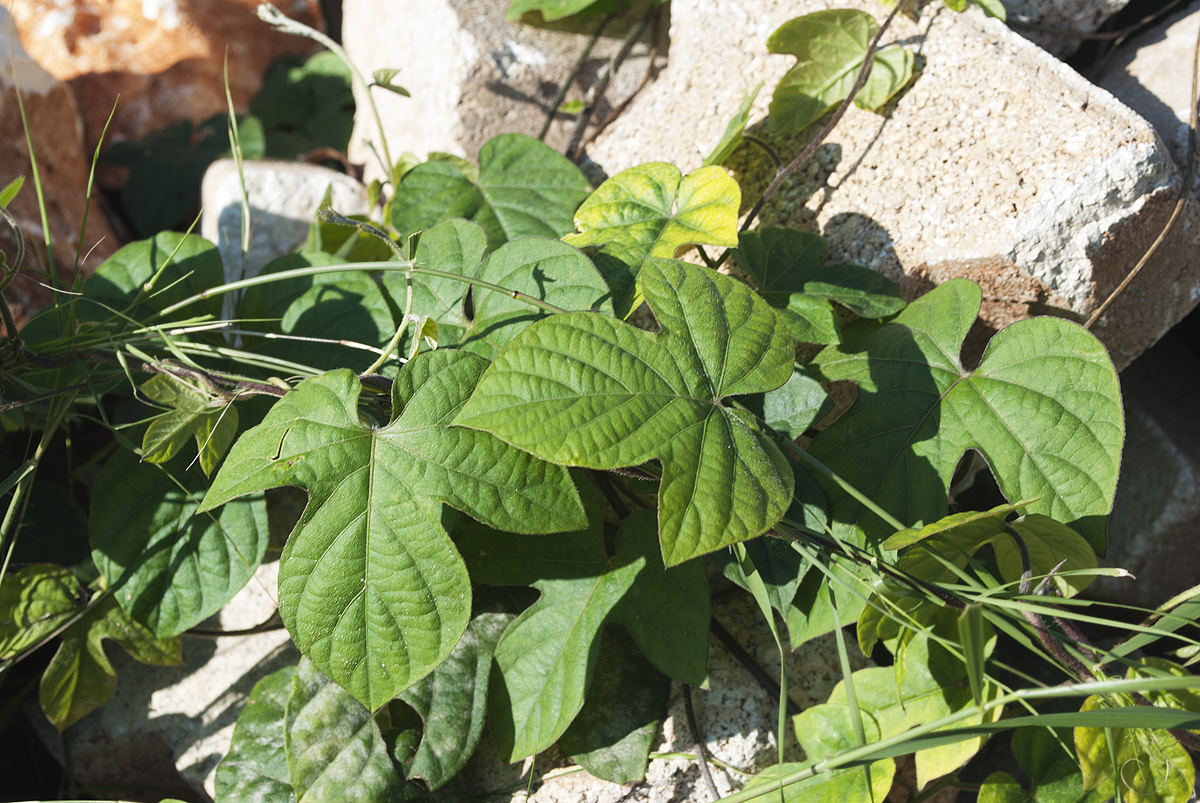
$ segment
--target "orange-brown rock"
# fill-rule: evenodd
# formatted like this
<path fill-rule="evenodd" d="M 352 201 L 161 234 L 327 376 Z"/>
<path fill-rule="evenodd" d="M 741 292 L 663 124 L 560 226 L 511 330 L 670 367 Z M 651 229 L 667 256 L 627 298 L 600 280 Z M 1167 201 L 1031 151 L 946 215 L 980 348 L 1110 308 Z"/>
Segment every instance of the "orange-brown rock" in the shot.
<path fill-rule="evenodd" d="M 256 0 L 0 0 L 0 4 L 10 8 L 19 37 L 31 57 L 74 91 L 82 114 L 87 148 L 95 149 L 115 103 L 116 111 L 105 139 L 109 142 L 138 138 L 182 119 L 199 122 L 226 109 L 224 62 L 228 50 L 230 91 L 236 108 L 243 110 L 260 85 L 266 66 L 285 53 L 312 53 L 316 46 L 310 40 L 273 31 L 255 16 Z M 277 3 L 285 14 L 314 27 L 322 24 L 318 0 L 283 0 Z"/>
<path fill-rule="evenodd" d="M 71 90 L 44 71 L 17 48 L 10 61 L 7 37 L 0 37 L 0 186 L 6 186 L 18 176 L 26 176 L 25 186 L 8 208 L 17 221 L 27 246 L 23 269 L 3 293 L 20 325 L 34 312 L 54 301 L 54 287 L 69 289 L 74 281 L 77 263 L 81 276 L 86 276 L 120 245 L 103 212 L 93 203 L 81 238 L 81 227 L 88 208 L 87 191 L 91 152 L 85 150 L 79 113 Z M 48 253 L 34 185 L 30 154 L 21 117 L 16 87 L 19 83 L 46 202 L 46 220 L 51 239 L 53 262 Z M 8 225 L 0 223 L 0 248 L 11 262 L 16 253 L 16 238 Z M 7 22 L 7 14 L 0 8 L 0 26 Z"/>

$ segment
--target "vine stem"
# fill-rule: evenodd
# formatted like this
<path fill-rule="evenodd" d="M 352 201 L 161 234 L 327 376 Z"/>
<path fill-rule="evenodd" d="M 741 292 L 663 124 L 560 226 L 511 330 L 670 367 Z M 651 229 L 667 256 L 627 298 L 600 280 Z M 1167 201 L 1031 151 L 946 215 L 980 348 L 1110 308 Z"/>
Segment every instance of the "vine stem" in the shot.
<path fill-rule="evenodd" d="M 830 134 L 845 114 L 861 89 L 865 86 L 873 66 L 874 55 L 884 34 L 900 10 L 908 4 L 905 0 L 898 0 L 891 11 L 870 42 L 863 62 L 851 91 L 818 134 L 801 152 L 795 159 L 777 171 L 773 179 L 749 213 L 741 228 L 743 232 L 747 231 L 771 196 L 779 189 L 783 182 L 811 156 Z"/>
<path fill-rule="evenodd" d="M 577 79 L 588 57 L 601 37 L 604 30 L 607 26 L 617 15 L 610 13 L 603 18 L 580 53 L 550 104 L 544 123 L 537 137 L 538 141 L 544 141 L 555 118 L 565 99 L 568 92 Z"/>

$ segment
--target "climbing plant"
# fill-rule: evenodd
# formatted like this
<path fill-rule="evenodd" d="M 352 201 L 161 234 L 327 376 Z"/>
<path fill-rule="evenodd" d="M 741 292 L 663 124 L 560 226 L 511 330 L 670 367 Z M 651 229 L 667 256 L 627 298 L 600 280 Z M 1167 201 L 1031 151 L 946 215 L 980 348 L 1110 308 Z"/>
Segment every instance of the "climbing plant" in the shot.
<path fill-rule="evenodd" d="M 382 219 L 372 223 L 323 210 L 305 250 L 227 284 L 216 248 L 195 235 L 166 232 L 127 246 L 19 332 L 5 311 L 3 420 L 8 444 L 35 443 L 4 481 L 1 672 L 58 640 L 37 688 L 43 713 L 62 731 L 104 703 L 117 682 L 103 643 L 113 639 L 143 663 L 177 663 L 182 641 L 244 586 L 270 550 L 279 550 L 278 614 L 303 659 L 262 679 L 249 695 L 216 778 L 217 801 L 341 801 L 351 784 L 364 800 L 467 799 L 458 775 L 487 731 L 503 761 L 516 762 L 557 746 L 594 775 L 621 784 L 644 779 L 656 728 L 673 691 L 706 683 L 712 568 L 754 600 L 782 650 L 854 624 L 859 649 L 881 664 L 852 671 L 846 643 L 838 640 L 843 679 L 827 700 L 799 712 L 791 726 L 804 752 L 752 775 L 728 799 L 882 801 L 894 782 L 896 756 L 914 754 L 918 786 L 962 784 L 959 772 L 992 735 L 1013 729 L 1012 748 L 1028 779 L 996 771 L 978 785 L 982 800 L 1185 800 L 1194 786 L 1200 685 L 1185 667 L 1198 645 L 1187 633 L 1200 601 L 1184 594 L 1106 648 L 1091 644 L 1075 622 L 1108 623 L 1076 597 L 1100 570 L 1125 431 L 1117 376 L 1103 346 L 1084 328 L 1056 317 L 1023 320 L 994 335 L 976 366 L 960 356 L 982 303 L 978 286 L 955 279 L 906 304 L 894 283 L 866 269 L 827 261 L 825 241 L 808 232 L 753 227 L 759 203 L 739 227 L 740 189 L 720 165 L 735 149 L 773 147 L 744 139 L 751 97 L 703 167 L 685 174 L 666 162 L 638 165 L 592 187 L 574 164 L 535 139 L 509 133 L 486 144 L 477 164 L 451 158 L 384 168 L 392 184 Z M 895 100 L 913 74 L 911 53 L 877 46 L 884 27 L 862 11 L 825 11 L 786 23 L 767 44 L 800 60 L 774 91 L 770 129 L 795 132 L 854 102 L 872 110 Z M 968 454 L 985 460 L 1001 500 L 979 511 L 953 496 Z M 70 493 L 49 485 L 44 464 L 58 454 L 76 461 Z M 576 14 L 593 3 L 516 2 L 510 13 Z M 58 495 L 60 536 L 38 538 L 46 490 Z M 835 382 L 852 385 L 857 397 L 836 407 L 826 391 Z M 304 493 L 303 511 L 288 518 L 284 487 Z M 102 445 L 81 453 L 75 434 L 102 435 Z M 23 261 L 19 251 L 6 263 L 2 291 Z M 237 325 L 220 316 L 227 296 Z"/>

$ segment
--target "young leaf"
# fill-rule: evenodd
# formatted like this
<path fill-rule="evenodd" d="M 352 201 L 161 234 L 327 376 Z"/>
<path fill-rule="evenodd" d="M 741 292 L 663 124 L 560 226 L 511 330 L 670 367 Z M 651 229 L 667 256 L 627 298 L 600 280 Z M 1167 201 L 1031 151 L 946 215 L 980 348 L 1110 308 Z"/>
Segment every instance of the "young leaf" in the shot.
<path fill-rule="evenodd" d="M 777 86 L 769 108 L 771 132 L 777 134 L 801 131 L 847 98 L 854 85 L 878 25 L 874 18 L 865 12 L 849 9 L 833 9 L 820 11 L 790 20 L 774 32 L 768 39 L 769 52 L 795 55 L 798 61 Z M 876 51 L 868 80 L 855 99 L 856 105 L 875 111 L 911 79 L 914 61 L 913 55 L 896 44 Z"/>
<path fill-rule="evenodd" d="M 1027 319 L 1011 325 L 991 339 L 978 368 L 968 372 L 958 358 L 963 341 L 980 308 L 981 290 L 969 281 L 954 278 L 913 303 L 886 326 L 854 333 L 842 347 L 824 349 L 813 362 L 827 380 L 852 379 L 859 385 L 859 397 L 849 412 L 813 440 L 811 454 L 898 519 L 914 525 L 934 520 L 945 513 L 948 485 L 961 455 L 973 447 L 984 456 L 1009 500 L 1031 499 L 1027 510 L 1054 518 L 1082 534 L 1097 553 L 1104 549 L 1104 519 L 1110 510 L 1116 486 L 1124 428 L 1118 379 L 1104 347 L 1082 327 L 1058 318 Z M 892 529 L 837 490 L 831 516 L 846 534 L 858 528 L 870 538 L 885 538 Z"/>
<path fill-rule="evenodd" d="M 23 186 L 24 180 L 24 176 L 19 176 L 13 180 L 0 191 L 0 207 L 8 207 L 10 203 L 14 200 Z"/>
<path fill-rule="evenodd" d="M 558 238 L 574 229 L 572 214 L 591 189 L 577 167 L 559 153 L 531 137 L 517 134 L 504 134 L 492 139 L 481 148 L 477 178 L 454 162 L 434 160 L 418 165 L 406 174 L 393 200 L 391 224 L 404 236 L 430 228 L 440 221 L 460 217 L 478 222 L 486 231 L 489 251 L 509 240 L 524 236 L 540 236 Z"/>
<path fill-rule="evenodd" d="M 143 438 L 142 459 L 152 463 L 166 463 L 179 453 L 190 438 L 195 440 L 201 468 L 206 476 L 210 476 L 236 437 L 238 425 L 238 413 L 235 405 L 178 376 L 160 373 L 139 387 L 140 392 L 155 403 L 170 408 L 168 412 L 151 421 Z"/>
<path fill-rule="evenodd" d="M 518 539 L 474 526 L 457 538 L 474 580 L 494 585 L 531 585 L 542 591 L 538 601 L 509 626 L 495 653 L 498 674 L 490 688 L 489 727 L 503 759 L 512 762 L 546 749 L 557 740 L 580 711 L 597 663 L 596 641 L 610 616 L 624 623 L 641 648 L 658 668 L 694 684 L 703 680 L 707 645 L 708 604 L 702 563 L 696 562 L 665 571 L 657 558 L 652 514 L 646 510 L 629 516 L 617 534 L 617 554 L 609 558 L 604 545 L 603 525 L 593 494 L 587 494 L 591 528 L 580 533 L 564 533 L 551 539 Z"/>
<path fill-rule="evenodd" d="M 289 775 L 285 746 L 285 714 L 291 683 L 297 668 L 285 667 L 267 676 L 255 684 L 238 717 L 229 751 L 217 767 L 215 778 L 216 800 L 220 803 L 296 803 Z"/>
<path fill-rule="evenodd" d="M 403 87 L 392 81 L 401 70 L 394 68 L 376 70 L 373 74 L 373 80 L 372 87 L 378 87 L 392 92 L 405 97 L 411 97 L 411 93 Z"/>
<path fill-rule="evenodd" d="M 610 627 L 605 631 L 592 684 L 578 715 L 558 740 L 559 747 L 592 775 L 614 783 L 626 784 L 644 780 L 651 746 L 661 717 L 667 705 L 671 688 L 670 680 L 656 670 L 622 628 Z"/>
<path fill-rule="evenodd" d="M 483 729 L 494 650 L 505 629 L 514 617 L 510 614 L 484 613 L 472 619 L 461 639 L 444 662 L 419 682 L 405 691 L 399 698 L 412 706 L 424 722 L 424 734 L 413 760 L 406 768 L 407 776 L 423 778 L 431 789 L 439 789 L 463 768 L 478 744 Z"/>
<path fill-rule="evenodd" d="M 385 743 L 371 714 L 352 696 L 320 672 L 310 660 L 302 659 L 292 678 L 286 706 L 285 749 L 289 777 L 297 799 L 303 803 L 340 803 L 348 798 L 349 789 L 358 799 L 376 801 L 403 800 L 404 780 L 392 762 Z"/>
<path fill-rule="evenodd" d="M 553 315 L 525 329 L 498 355 L 455 423 L 483 429 L 550 462 L 601 469 L 635 466 L 656 458 L 663 462 L 663 477 L 659 492 L 659 525 L 663 557 L 668 566 L 760 534 L 775 524 L 791 504 L 793 481 L 791 465 L 748 416 L 723 404 L 726 397 L 767 391 L 783 385 L 791 374 L 794 349 L 776 314 L 745 285 L 713 271 L 670 260 L 648 259 L 642 275 L 646 296 L 663 331 L 654 335 L 597 313 Z"/>
<path fill-rule="evenodd" d="M 36 564 L 6 575 L 0 583 L 0 659 L 10 658 L 32 647 L 49 637 L 79 609 L 79 586 L 68 570 L 49 564 Z"/>
<path fill-rule="evenodd" d="M 93 605 L 76 621 L 62 633 L 62 642 L 43 674 L 39 689 L 39 699 L 45 715 L 61 732 L 102 705 L 115 690 L 117 677 L 104 651 L 103 640 L 112 639 L 121 644 L 133 658 L 143 663 L 161 665 L 178 664 L 181 660 L 179 638 L 157 640 L 150 631 L 130 618 L 120 607 L 112 595 L 107 595 Z"/>
<path fill-rule="evenodd" d="M 216 612 L 246 584 L 263 558 L 268 540 L 267 508 L 261 495 L 229 504 L 216 514 L 195 515 L 208 486 L 199 471 L 175 471 L 140 461 L 134 453 L 122 449 L 109 459 L 96 477 L 88 528 L 94 561 L 121 607 L 160 638 L 175 636 Z"/>
<path fill-rule="evenodd" d="M 583 204 L 574 216 L 579 232 L 562 238 L 576 247 L 605 246 L 594 261 L 612 289 L 617 316 L 624 318 L 641 303 L 642 289 L 635 286 L 644 264 L 649 257 L 673 258 L 684 247 L 694 244 L 708 244 L 730 247 L 737 245 L 737 221 L 740 196 L 739 185 L 720 167 L 703 167 L 683 177 L 677 168 L 667 163 L 647 163 L 621 172 L 604 182 Z"/>
<path fill-rule="evenodd" d="M 1086 790 L 1099 790 L 1105 798 L 1113 796 L 1114 785 L 1119 784 L 1122 798 L 1129 803 L 1186 803 L 1191 797 L 1196 782 L 1195 767 L 1187 751 L 1167 730 L 1130 727 L 1077 727 L 1075 731 L 1075 743 Z M 1080 710 L 1086 712 L 1110 707 L 1113 703 L 1101 696 L 1089 696 Z M 1111 734 L 1116 760 L 1115 768 L 1106 731 Z"/>
<path fill-rule="evenodd" d="M 759 91 L 763 88 L 761 81 L 744 99 L 738 111 L 731 120 L 720 141 L 705 160 L 702 167 L 720 166 L 742 142 L 746 127 L 749 121 L 749 114 Z"/>
<path fill-rule="evenodd" d="M 249 287 L 238 304 L 236 316 L 244 320 L 243 327 L 249 331 L 349 341 L 379 348 L 394 330 L 392 315 L 386 299 L 372 278 L 364 272 L 340 272 L 297 278 Z M 365 370 L 377 355 L 337 344 L 285 339 L 270 339 L 246 335 L 245 346 L 259 353 L 323 369 L 346 367 Z M 261 273 L 269 274 L 306 267 L 338 264 L 343 261 L 324 253 L 288 254 L 269 263 Z"/>
<path fill-rule="evenodd" d="M 459 639 L 469 619 L 470 591 L 466 570 L 439 520 L 444 503 L 494 526 L 517 532 L 546 533 L 584 526 L 584 516 L 567 472 L 509 447 L 490 435 L 448 425 L 474 388 L 487 363 L 471 353 L 441 350 L 421 354 L 403 367 L 393 386 L 393 420 L 385 427 L 363 426 L 357 407 L 361 386 L 351 371 L 335 371 L 303 382 L 273 407 L 261 424 L 243 435 L 230 452 L 201 508 L 205 511 L 243 494 L 290 484 L 308 491 L 308 504 L 283 553 L 279 584 L 280 610 L 299 649 L 373 711 L 441 664 Z"/>

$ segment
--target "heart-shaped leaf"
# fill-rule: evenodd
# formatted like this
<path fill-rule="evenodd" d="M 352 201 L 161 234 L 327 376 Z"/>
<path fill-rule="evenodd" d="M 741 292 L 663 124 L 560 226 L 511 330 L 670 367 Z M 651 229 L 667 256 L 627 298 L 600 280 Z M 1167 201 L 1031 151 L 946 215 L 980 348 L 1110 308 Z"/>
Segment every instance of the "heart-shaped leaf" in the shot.
<path fill-rule="evenodd" d="M 767 42 L 770 52 L 794 55 L 799 60 L 777 85 L 769 109 L 771 131 L 776 134 L 800 131 L 845 100 L 853 88 L 879 24 L 866 12 L 849 9 L 831 9 L 816 12 L 790 20 L 772 34 Z M 855 99 L 857 106 L 875 111 L 911 80 L 914 62 L 913 55 L 896 44 L 876 51 L 868 80 Z"/>
<path fill-rule="evenodd" d="M 357 407 L 361 386 L 351 371 L 336 371 L 302 382 L 235 444 L 202 505 L 205 511 L 243 494 L 291 484 L 308 491 L 308 504 L 282 555 L 279 585 L 280 611 L 296 645 L 329 675 L 372 710 L 379 708 L 441 663 L 457 643 L 468 621 L 471 592 L 466 570 L 439 520 L 445 503 L 491 525 L 514 532 L 547 533 L 585 526 L 585 518 L 567 471 L 534 459 L 489 435 L 448 425 L 474 388 L 487 363 L 476 354 L 442 350 L 422 354 L 404 366 L 393 385 L 391 423 L 381 427 L 364 425 Z"/>
<path fill-rule="evenodd" d="M 356 699 L 320 672 L 310 660 L 302 659 L 291 680 L 286 710 L 285 750 L 289 777 L 298 803 L 339 803 L 351 796 L 362 800 L 389 801 L 404 799 L 404 779 L 392 762 L 383 738 L 371 713 Z"/>
<path fill-rule="evenodd" d="M 393 200 L 391 224 L 404 236 L 430 228 L 440 221 L 460 217 L 478 222 L 486 231 L 489 251 L 516 237 L 535 236 L 558 238 L 574 229 L 573 214 L 591 188 L 577 167 L 559 153 L 531 137 L 517 134 L 503 134 L 487 142 L 480 151 L 477 177 L 456 162 L 440 160 L 421 163 L 406 174 Z"/>
<path fill-rule="evenodd" d="M 0 581 L 0 659 L 10 658 L 36 645 L 44 639 L 48 638 L 79 609 L 79 586 L 68 569 L 48 564 L 35 564 L 10 573 Z"/>
<path fill-rule="evenodd" d="M 640 304 L 642 293 L 635 285 L 647 257 L 674 258 L 683 247 L 695 244 L 708 244 L 730 247 L 737 245 L 737 220 L 740 198 L 739 185 L 720 167 L 703 167 L 684 177 L 675 166 L 665 163 L 647 163 L 621 172 L 604 182 L 581 206 L 574 217 L 579 233 L 562 238 L 577 247 L 605 246 L 596 256 L 596 264 L 611 288 L 617 316 L 623 318 Z"/>
<path fill-rule="evenodd" d="M 124 246 L 103 263 L 85 283 L 80 316 L 89 321 L 106 320 L 112 316 L 110 309 L 140 316 L 163 309 L 169 305 L 218 285 L 224 281 L 224 269 L 216 246 L 201 237 L 165 231 L 154 237 Z M 222 302 L 220 296 L 202 300 L 186 310 L 187 314 L 209 314 L 215 318 L 220 316 Z M 137 310 L 130 310 L 130 306 L 153 279 L 152 288 Z"/>
<path fill-rule="evenodd" d="M 981 305 L 981 290 L 969 281 L 955 278 L 910 305 L 889 324 L 878 328 L 848 327 L 846 344 L 824 349 L 813 362 L 827 380 L 852 379 L 859 385 L 859 397 L 850 411 L 815 439 L 809 451 L 819 460 L 898 519 L 914 526 L 934 521 L 946 512 L 947 489 L 956 465 L 967 449 L 976 448 L 989 463 L 1003 492 L 1010 500 L 1035 499 L 1026 508 L 1062 522 L 1085 537 L 1096 552 L 1104 551 L 1104 521 L 1113 503 L 1124 430 L 1118 378 L 1104 347 L 1082 327 L 1058 318 L 1035 318 L 1014 323 L 992 338 L 976 370 L 965 369 L 958 354 Z M 833 490 L 832 518 L 846 534 L 857 528 L 872 538 L 884 539 L 893 529 L 839 491 Z"/>
<path fill-rule="evenodd" d="M 134 453 L 121 449 L 106 463 L 96 478 L 88 527 L 93 559 L 124 610 L 163 639 L 195 626 L 226 604 L 249 580 L 263 558 L 268 540 L 266 504 L 261 495 L 227 505 L 217 513 L 195 515 L 209 483 L 200 471 L 140 462 Z"/>
<path fill-rule="evenodd" d="M 792 466 L 747 414 L 722 404 L 727 397 L 773 390 L 790 378 L 793 361 L 793 344 L 774 312 L 744 284 L 713 271 L 670 260 L 649 259 L 641 279 L 662 331 L 654 335 L 595 313 L 571 313 L 545 318 L 521 332 L 497 357 L 455 422 L 487 431 L 552 463 L 603 469 L 636 466 L 656 458 L 663 462 L 663 476 L 659 492 L 659 526 L 663 558 L 669 566 L 765 532 L 779 520 L 792 502 Z"/>

